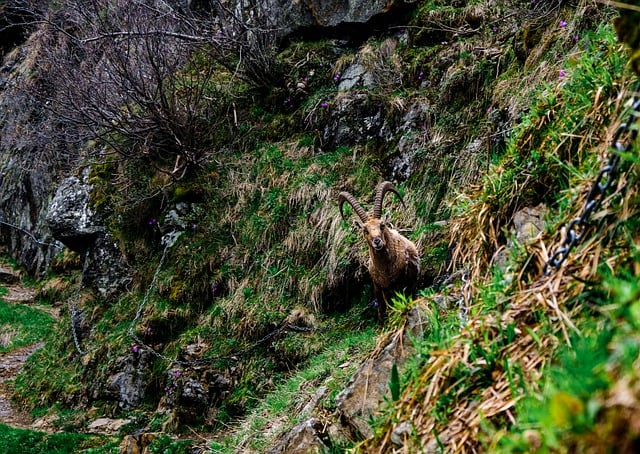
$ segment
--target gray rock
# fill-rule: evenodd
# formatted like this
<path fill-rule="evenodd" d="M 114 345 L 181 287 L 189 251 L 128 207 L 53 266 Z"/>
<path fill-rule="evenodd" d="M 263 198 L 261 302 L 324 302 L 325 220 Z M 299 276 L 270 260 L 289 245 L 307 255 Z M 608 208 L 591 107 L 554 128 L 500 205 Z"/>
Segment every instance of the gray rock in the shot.
<path fill-rule="evenodd" d="M 229 378 L 213 369 L 196 367 L 184 372 L 180 367 L 173 367 L 167 371 L 167 377 L 165 390 L 164 408 L 170 411 L 175 419 L 188 424 L 200 420 L 204 416 L 205 423 L 214 424 L 217 408 L 231 390 L 233 384 Z"/>
<path fill-rule="evenodd" d="M 127 419 L 98 418 L 90 423 L 87 427 L 87 432 L 95 434 L 110 435 L 114 434 L 120 431 L 120 429 L 126 425 L 131 423 L 133 420 Z"/>
<path fill-rule="evenodd" d="M 357 86 L 372 87 L 374 84 L 373 78 L 371 74 L 367 72 L 365 67 L 358 63 L 354 63 L 346 69 L 340 78 L 340 81 L 338 86 L 338 90 L 343 91 L 351 90 L 353 88 Z"/>
<path fill-rule="evenodd" d="M 42 53 L 47 50 L 41 41 L 45 34 L 38 31 L 27 38 L 25 43 L 3 55 L 0 71 L 0 244 L 30 275 L 43 275 L 62 245 L 54 241 L 45 219 L 48 205 L 54 191 L 56 181 L 73 167 L 79 154 L 64 138 L 58 129 L 59 119 L 38 100 L 33 91 L 34 79 L 38 72 L 37 67 L 42 61 Z"/>
<path fill-rule="evenodd" d="M 511 235 L 507 241 L 506 246 L 498 250 L 494 255 L 491 262 L 508 273 L 513 270 L 507 269 L 509 255 L 517 245 L 525 246 L 535 239 L 538 234 L 544 230 L 546 224 L 544 218 L 548 210 L 544 203 L 534 207 L 525 207 L 518 211 L 513 215 L 512 226 L 509 231 Z"/>
<path fill-rule="evenodd" d="M 405 445 L 406 440 L 410 437 L 413 430 L 411 423 L 407 421 L 403 421 L 394 428 L 391 435 L 391 442 L 397 447 L 401 447 Z"/>
<path fill-rule="evenodd" d="M 331 116 L 324 129 L 323 136 L 325 142 L 334 145 L 350 145 L 363 144 L 372 139 L 379 139 L 387 141 L 392 138 L 391 129 L 386 123 L 380 106 L 376 104 L 364 93 L 350 92 L 344 96 L 337 98 L 335 105 L 331 112 Z"/>
<path fill-rule="evenodd" d="M 108 377 L 106 385 L 106 394 L 111 397 L 115 398 L 119 407 L 126 410 L 137 407 L 142 401 L 145 395 L 146 384 L 145 379 L 149 372 L 150 359 L 150 353 L 143 348 L 127 356 L 118 358 L 115 362 L 115 368 L 117 371 Z"/>
<path fill-rule="evenodd" d="M 104 231 L 102 227 L 96 224 L 93 213 L 89 205 L 90 192 L 91 188 L 86 182 L 88 176 L 85 171 L 84 179 L 73 176 L 66 178 L 59 186 L 49 206 L 46 220 L 55 238 L 76 252 L 84 252 L 92 245 L 97 234 Z"/>
<path fill-rule="evenodd" d="M 268 12 L 275 26 L 281 29 L 286 34 L 304 27 L 333 27 L 350 24 L 365 23 L 375 16 L 386 13 L 392 5 L 399 2 L 383 0 L 351 0 L 347 1 L 341 0 L 313 0 L 305 1 L 269 0 L 264 10 Z"/>
<path fill-rule="evenodd" d="M 410 311 L 407 321 L 407 327 L 402 335 L 395 335 L 388 339 L 387 344 L 374 356 L 365 361 L 356 372 L 345 389 L 336 396 L 336 405 L 344 422 L 352 431 L 357 438 L 368 438 L 372 436 L 373 432 L 369 424 L 370 418 L 377 414 L 379 406 L 390 393 L 389 384 L 392 368 L 394 364 L 400 369 L 409 356 L 415 353 L 415 349 L 412 345 L 412 340 L 423 338 L 423 325 L 428 322 L 421 308 L 417 307 Z"/>
<path fill-rule="evenodd" d="M 293 428 L 278 444 L 268 451 L 268 454 L 300 454 L 328 452 L 328 448 L 319 436 L 323 430 L 323 425 L 317 418 L 310 418 Z"/>
<path fill-rule="evenodd" d="M 103 296 L 112 296 L 124 289 L 131 279 L 121 251 L 112 237 L 101 224 L 100 217 L 91 210 L 90 203 L 91 186 L 87 183 L 89 170 L 85 169 L 82 179 L 74 176 L 66 178 L 58 188 L 53 199 L 50 204 L 46 220 L 55 238 L 66 245 L 71 249 L 81 254 L 86 262 L 84 266 L 83 282 L 93 287 Z"/>

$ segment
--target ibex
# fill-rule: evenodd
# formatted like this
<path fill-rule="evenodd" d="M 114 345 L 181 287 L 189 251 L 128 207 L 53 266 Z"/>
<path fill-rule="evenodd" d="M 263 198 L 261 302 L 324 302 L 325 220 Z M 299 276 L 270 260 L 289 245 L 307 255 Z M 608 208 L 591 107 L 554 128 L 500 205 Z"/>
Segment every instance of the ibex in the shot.
<path fill-rule="evenodd" d="M 379 303 L 378 318 L 380 322 L 385 318 L 387 305 L 394 293 L 400 291 L 413 291 L 417 282 L 420 268 L 418 251 L 415 244 L 389 225 L 389 213 L 381 218 L 383 199 L 388 192 L 393 192 L 404 205 L 404 201 L 395 187 L 391 182 L 386 181 L 379 184 L 376 189 L 373 213 L 369 215 L 349 192 L 340 192 L 338 199 L 340 212 L 344 220 L 343 206 L 346 201 L 350 204 L 362 222 L 354 221 L 362 231 L 369 247 L 369 262 L 368 267 L 374 286 L 374 293 Z"/>

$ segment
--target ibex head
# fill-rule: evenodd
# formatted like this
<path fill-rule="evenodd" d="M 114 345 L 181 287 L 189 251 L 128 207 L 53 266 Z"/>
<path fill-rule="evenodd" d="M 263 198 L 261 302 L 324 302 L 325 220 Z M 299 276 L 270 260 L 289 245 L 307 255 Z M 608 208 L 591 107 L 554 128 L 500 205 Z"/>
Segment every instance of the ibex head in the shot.
<path fill-rule="evenodd" d="M 349 192 L 340 192 L 338 199 L 340 212 L 344 220 L 343 206 L 346 201 L 350 204 L 362 222 L 354 221 L 362 229 L 363 234 L 369 245 L 373 250 L 378 251 L 385 249 L 387 241 L 386 233 L 389 215 L 387 213 L 384 218 L 381 217 L 383 200 L 385 196 L 388 192 L 392 192 L 397 195 L 404 207 L 404 202 L 400 194 L 391 182 L 385 181 L 377 185 L 373 211 L 371 215 L 367 214 L 354 197 Z"/>

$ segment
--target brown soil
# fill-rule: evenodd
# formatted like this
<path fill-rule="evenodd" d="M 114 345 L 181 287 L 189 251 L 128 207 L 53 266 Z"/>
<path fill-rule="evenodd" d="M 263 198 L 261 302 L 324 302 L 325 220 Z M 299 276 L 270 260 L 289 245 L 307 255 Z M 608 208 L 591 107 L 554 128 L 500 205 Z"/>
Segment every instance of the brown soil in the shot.
<path fill-rule="evenodd" d="M 30 417 L 12 406 L 10 401 L 12 381 L 22 368 L 26 360 L 33 352 L 42 347 L 42 342 L 34 345 L 27 346 L 4 352 L 0 352 L 0 423 L 20 428 L 30 428 L 32 422 Z M 0 261 L 0 284 L 9 291 L 2 298 L 6 303 L 27 305 L 49 313 L 58 319 L 59 314 L 57 309 L 43 306 L 36 304 L 35 290 L 21 285 L 19 275 L 7 265 Z"/>
<path fill-rule="evenodd" d="M 21 428 L 29 428 L 31 425 L 31 418 L 27 415 L 19 411 L 12 406 L 10 401 L 11 389 L 11 383 L 7 383 L 14 378 L 20 370 L 26 360 L 33 352 L 42 347 L 42 343 L 24 347 L 7 352 L 0 353 L 0 423 Z"/>

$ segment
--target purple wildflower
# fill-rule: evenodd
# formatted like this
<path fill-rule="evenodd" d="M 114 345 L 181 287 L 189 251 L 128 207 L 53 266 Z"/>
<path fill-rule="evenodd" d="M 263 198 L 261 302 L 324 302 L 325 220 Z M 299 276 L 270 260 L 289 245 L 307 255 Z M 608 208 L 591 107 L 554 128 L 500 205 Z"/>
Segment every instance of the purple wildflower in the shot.
<path fill-rule="evenodd" d="M 136 353 L 139 351 L 139 347 L 136 345 L 135 344 L 132 348 L 132 350 L 135 354 Z"/>
<path fill-rule="evenodd" d="M 559 79 L 563 79 L 566 75 L 566 74 L 565 70 L 560 70 L 558 75 Z"/>
<path fill-rule="evenodd" d="M 567 26 L 567 22 L 563 20 L 562 19 L 559 23 L 559 25 L 561 28 L 565 28 Z"/>

